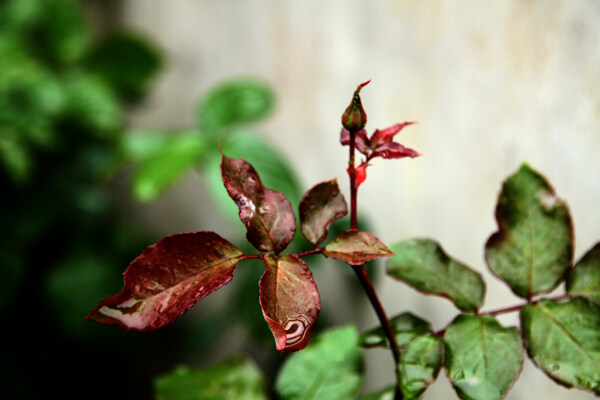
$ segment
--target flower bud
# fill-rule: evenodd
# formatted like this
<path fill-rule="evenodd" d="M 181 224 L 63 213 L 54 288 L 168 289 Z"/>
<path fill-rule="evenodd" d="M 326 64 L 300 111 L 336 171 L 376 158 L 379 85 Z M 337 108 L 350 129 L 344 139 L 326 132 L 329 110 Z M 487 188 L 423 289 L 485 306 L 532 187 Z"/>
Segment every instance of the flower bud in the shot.
<path fill-rule="evenodd" d="M 359 93 L 362 88 L 370 82 L 370 80 L 363 83 L 358 86 L 354 93 L 352 100 L 350 104 L 346 109 L 342 117 L 342 124 L 348 131 L 352 132 L 356 132 L 364 128 L 366 124 L 367 120 L 367 116 L 363 108 L 360 97 Z"/>

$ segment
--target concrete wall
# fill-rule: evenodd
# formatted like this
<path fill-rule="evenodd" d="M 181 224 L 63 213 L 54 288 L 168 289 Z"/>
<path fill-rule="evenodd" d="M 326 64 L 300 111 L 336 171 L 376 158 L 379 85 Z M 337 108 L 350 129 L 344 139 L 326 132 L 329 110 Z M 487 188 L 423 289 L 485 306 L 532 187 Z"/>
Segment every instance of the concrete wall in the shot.
<path fill-rule="evenodd" d="M 576 256 L 580 256 L 600 238 L 600 9 L 599 1 L 406 1 L 176 0 L 129 0 L 123 2 L 123 22 L 150 35 L 167 53 L 168 65 L 148 103 L 133 114 L 130 121 L 137 127 L 172 127 L 192 125 L 194 104 L 201 93 L 222 79 L 244 75 L 257 76 L 272 84 L 278 95 L 277 113 L 259 130 L 289 156 L 305 187 L 336 176 L 344 187 L 347 150 L 338 145 L 340 117 L 358 83 L 372 79 L 361 95 L 369 117 L 369 131 L 406 120 L 420 121 L 400 134 L 401 142 L 420 151 L 424 157 L 395 161 L 375 160 L 360 194 L 360 210 L 371 219 L 376 234 L 387 243 L 418 236 L 436 238 L 449 254 L 481 271 L 489 283 L 485 310 L 519 302 L 504 285 L 490 276 L 483 261 L 483 244 L 495 228 L 493 212 L 501 182 L 525 161 L 548 177 L 561 197 L 569 201 L 577 233 Z M 198 212 L 202 190 L 193 176 L 156 204 L 140 209 L 166 233 L 203 229 L 219 229 L 215 220 Z M 379 284 L 384 304 L 391 315 L 409 309 L 430 318 L 437 329 L 445 326 L 457 312 L 445 300 L 422 296 L 402 284 L 384 278 Z M 592 399 L 591 394 L 559 388 L 529 363 L 508 399 Z M 359 319 L 345 308 L 329 279 L 335 279 L 335 272 L 317 279 L 323 295 L 323 308 L 336 307 L 340 310 L 340 323 L 354 321 L 363 329 L 377 323 L 371 310 L 362 307 Z M 368 388 L 375 389 L 391 381 L 389 354 L 380 350 L 367 353 Z M 442 376 L 424 399 L 445 399 L 449 384 Z M 514 324 L 515 315 L 500 317 L 503 323 Z"/>

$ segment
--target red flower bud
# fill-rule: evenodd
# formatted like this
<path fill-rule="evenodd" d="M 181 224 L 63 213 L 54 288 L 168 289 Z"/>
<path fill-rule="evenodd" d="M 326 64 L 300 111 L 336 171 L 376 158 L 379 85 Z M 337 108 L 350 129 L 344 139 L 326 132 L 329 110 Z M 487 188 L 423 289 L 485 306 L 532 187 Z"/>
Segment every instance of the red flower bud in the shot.
<path fill-rule="evenodd" d="M 346 109 L 342 117 L 342 124 L 348 131 L 352 132 L 356 132 L 364 128 L 366 124 L 367 120 L 367 116 L 363 108 L 360 97 L 359 93 L 362 88 L 370 82 L 370 80 L 359 85 L 355 91 L 352 99 L 350 105 Z"/>

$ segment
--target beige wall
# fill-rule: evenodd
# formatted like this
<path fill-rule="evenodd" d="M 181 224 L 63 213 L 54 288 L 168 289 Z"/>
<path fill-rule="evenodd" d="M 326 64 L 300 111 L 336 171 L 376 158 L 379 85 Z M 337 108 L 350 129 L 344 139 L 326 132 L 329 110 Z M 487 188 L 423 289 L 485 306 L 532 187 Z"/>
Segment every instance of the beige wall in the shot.
<path fill-rule="evenodd" d="M 124 2 L 124 22 L 152 36 L 167 53 L 168 66 L 148 103 L 132 115 L 132 125 L 142 127 L 186 126 L 193 123 L 193 108 L 200 93 L 222 79 L 243 75 L 257 76 L 272 84 L 278 94 L 278 113 L 259 130 L 290 157 L 305 187 L 336 176 L 345 185 L 346 149 L 338 146 L 339 118 L 357 84 L 370 78 L 373 82 L 363 90 L 363 101 L 369 116 L 368 130 L 406 120 L 420 121 L 400 134 L 401 141 L 425 155 L 415 160 L 376 160 L 360 193 L 360 207 L 373 223 L 377 234 L 387 243 L 417 236 L 436 238 L 450 254 L 483 272 L 490 283 L 485 309 L 518 303 L 506 287 L 490 276 L 483 261 L 483 244 L 495 227 L 493 211 L 501 181 L 525 160 L 548 177 L 571 207 L 577 234 L 577 258 L 600 238 L 600 5 L 598 1 L 406 1 L 130 0 Z M 165 232 L 216 228 L 217 220 L 197 214 L 203 189 L 191 178 L 153 206 L 141 208 L 147 217 L 163 216 Z M 457 311 L 444 300 L 421 296 L 405 286 L 390 280 L 381 280 L 382 299 L 391 315 L 409 309 L 430 317 L 436 328 L 445 326 Z M 594 396 L 557 387 L 529 364 L 508 399 L 586 399 Z M 377 388 L 391 381 L 388 353 L 376 350 L 368 355 L 369 388 Z M 333 294 L 324 295 L 323 307 L 340 307 L 340 323 L 352 320 Z M 449 386 L 443 377 L 424 398 L 441 399 Z M 365 328 L 376 323 L 373 313 L 365 308 L 358 325 Z M 332 288 L 328 275 L 318 281 L 322 291 Z M 507 325 L 516 321 L 512 315 L 500 318 Z"/>

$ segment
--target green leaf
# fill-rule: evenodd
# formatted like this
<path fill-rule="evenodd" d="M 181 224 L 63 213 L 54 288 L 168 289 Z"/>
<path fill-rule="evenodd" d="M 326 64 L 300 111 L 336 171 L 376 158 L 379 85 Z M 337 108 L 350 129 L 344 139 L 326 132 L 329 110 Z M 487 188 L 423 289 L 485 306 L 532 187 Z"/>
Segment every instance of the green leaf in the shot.
<path fill-rule="evenodd" d="M 416 337 L 431 331 L 431 325 L 426 321 L 408 312 L 406 312 L 395 316 L 389 320 L 392 329 L 395 334 L 398 346 L 401 347 L 405 346 Z M 365 348 L 369 348 L 381 346 L 384 347 L 389 347 L 389 342 L 380 325 L 361 334 L 359 340 L 359 344 Z"/>
<path fill-rule="evenodd" d="M 256 80 L 248 79 L 236 79 L 221 84 L 210 90 L 200 102 L 197 111 L 198 118 L 200 126 L 213 130 L 216 130 L 243 123 L 255 122 L 267 116 L 273 107 L 274 101 L 274 96 L 269 86 Z"/>
<path fill-rule="evenodd" d="M 362 265 L 377 258 L 389 256 L 393 254 L 376 236 L 368 232 L 355 230 L 348 230 L 341 233 L 331 242 L 325 246 L 323 253 L 326 257 L 343 260 L 350 265 Z"/>
<path fill-rule="evenodd" d="M 154 382 L 155 399 L 160 400 L 215 400 L 228 399 L 251 400 L 268 400 L 265 392 L 263 378 L 259 370 L 253 364 L 246 360 L 238 358 L 234 358 L 209 368 L 201 369 L 193 369 L 186 367 L 180 367 L 173 372 L 159 377 Z"/>
<path fill-rule="evenodd" d="M 486 246 L 486 259 L 489 267 L 497 276 L 508 284 L 513 292 L 522 298 L 529 298 L 540 293 L 553 290 L 563 279 L 572 262 L 573 250 L 573 230 L 571 218 L 566 204 L 556 196 L 555 192 L 546 179 L 524 163 L 518 172 L 508 178 L 503 185 L 496 209 L 496 217 L 499 229 L 488 240 Z"/>
<path fill-rule="evenodd" d="M 528 353 L 536 365 L 555 381 L 565 386 L 590 390 L 599 395 L 600 391 L 600 308 L 593 303 L 583 298 L 574 298 L 562 303 L 547 300 L 543 300 L 535 304 L 526 305 L 521 311 L 521 322 Z"/>
<path fill-rule="evenodd" d="M 185 132 L 170 136 L 163 135 L 165 140 L 155 140 L 150 137 L 147 143 L 141 143 L 140 139 L 136 145 L 132 141 L 129 145 L 138 147 L 129 149 L 134 156 L 145 153 L 144 158 L 139 161 L 138 167 L 132 180 L 132 190 L 136 199 L 143 202 L 153 201 L 169 188 L 198 162 L 207 151 L 207 139 L 195 132 Z M 161 144 L 157 149 L 154 144 Z"/>
<path fill-rule="evenodd" d="M 457 317 L 448 327 L 444 336 L 445 348 L 445 364 L 450 380 L 461 399 L 478 400 L 491 400 L 504 398 L 520 374 L 523 360 L 521 340 L 517 328 L 505 328 L 500 325 L 495 318 L 488 316 L 477 316 L 464 314 Z"/>
<path fill-rule="evenodd" d="M 282 400 L 305 399 L 316 399 L 339 400 L 354 399 L 360 390 L 362 383 L 362 355 L 356 344 L 358 335 L 354 327 L 349 326 L 330 330 L 322 334 L 301 352 L 295 353 L 286 360 L 277 378 L 276 385 L 276 390 Z"/>
<path fill-rule="evenodd" d="M 428 334 L 413 339 L 401 352 L 398 366 L 400 377 L 400 387 L 405 399 L 414 399 L 421 395 L 436 378 L 439 372 L 442 361 L 442 343 L 441 338 Z"/>
<path fill-rule="evenodd" d="M 449 257 L 437 242 L 426 239 L 412 239 L 390 246 L 391 251 L 396 254 L 390 258 L 388 264 L 388 275 L 396 279 L 403 281 L 416 289 L 425 293 L 438 295 L 451 299 L 458 308 L 464 311 L 473 311 L 480 307 L 483 301 L 485 290 L 485 286 L 480 274 L 461 263 Z"/>
<path fill-rule="evenodd" d="M 568 293 L 573 296 L 582 296 L 600 304 L 600 241 L 580 259 L 572 270 L 571 270 L 566 283 L 566 288 Z"/>

